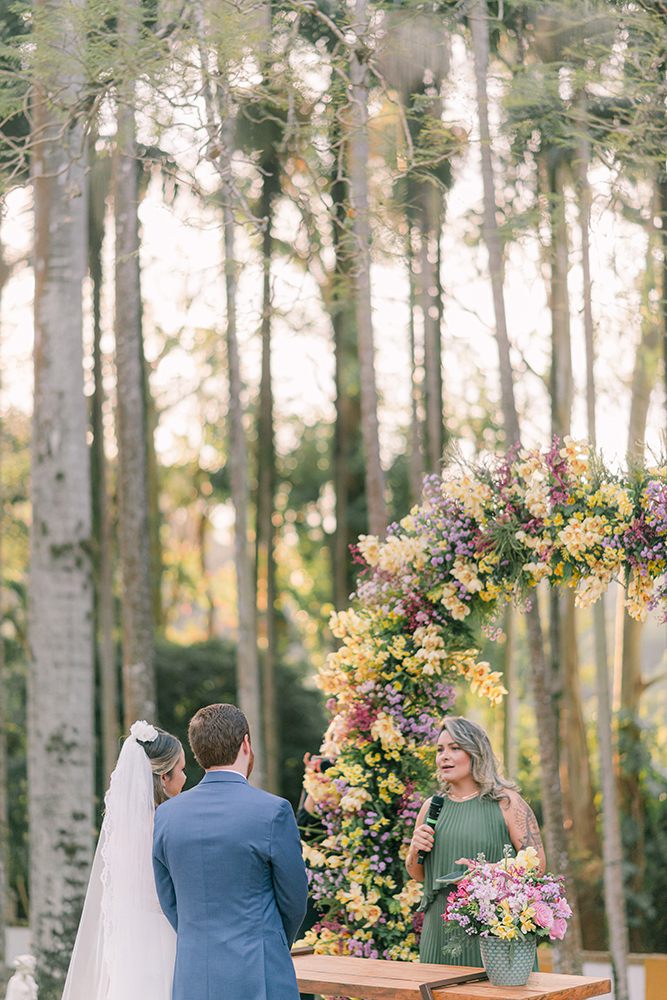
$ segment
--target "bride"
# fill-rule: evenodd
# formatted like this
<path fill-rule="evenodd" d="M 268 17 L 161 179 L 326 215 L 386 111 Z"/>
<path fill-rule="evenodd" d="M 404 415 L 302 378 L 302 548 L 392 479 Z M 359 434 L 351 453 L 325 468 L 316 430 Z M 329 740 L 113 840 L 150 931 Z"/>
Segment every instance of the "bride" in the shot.
<path fill-rule="evenodd" d="M 75 944 L 61 1000 L 170 1000 L 176 947 L 176 935 L 160 909 L 154 883 L 152 864 L 152 832 L 155 807 L 180 792 L 185 781 L 183 747 L 175 737 L 143 721 L 134 723 L 120 753 L 105 800 L 105 813 Z"/>

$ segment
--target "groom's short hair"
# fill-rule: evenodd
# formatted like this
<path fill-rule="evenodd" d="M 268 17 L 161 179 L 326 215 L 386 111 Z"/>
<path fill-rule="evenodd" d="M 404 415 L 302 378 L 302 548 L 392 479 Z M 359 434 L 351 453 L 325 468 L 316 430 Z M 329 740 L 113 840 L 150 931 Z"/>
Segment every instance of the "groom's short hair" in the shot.
<path fill-rule="evenodd" d="M 236 761 L 244 736 L 249 735 L 249 726 L 244 713 L 234 705 L 222 703 L 202 707 L 190 721 L 188 734 L 191 747 L 197 762 L 206 770 L 212 767 L 229 766 Z"/>

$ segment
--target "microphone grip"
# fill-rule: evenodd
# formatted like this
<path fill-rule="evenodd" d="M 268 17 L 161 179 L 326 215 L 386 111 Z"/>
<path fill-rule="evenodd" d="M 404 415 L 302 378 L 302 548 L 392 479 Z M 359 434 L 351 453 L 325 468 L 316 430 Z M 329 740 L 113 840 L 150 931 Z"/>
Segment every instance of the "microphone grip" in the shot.
<path fill-rule="evenodd" d="M 417 863 L 423 866 L 425 859 L 426 853 L 430 853 L 420 849 L 417 855 Z M 429 815 L 424 822 L 432 828 L 435 828 L 436 824 L 436 819 L 434 819 Z"/>
<path fill-rule="evenodd" d="M 427 815 L 424 822 L 434 830 L 444 803 L 444 797 L 440 795 L 433 795 Z M 423 866 L 427 851 L 420 849 L 417 855 L 417 863 Z"/>

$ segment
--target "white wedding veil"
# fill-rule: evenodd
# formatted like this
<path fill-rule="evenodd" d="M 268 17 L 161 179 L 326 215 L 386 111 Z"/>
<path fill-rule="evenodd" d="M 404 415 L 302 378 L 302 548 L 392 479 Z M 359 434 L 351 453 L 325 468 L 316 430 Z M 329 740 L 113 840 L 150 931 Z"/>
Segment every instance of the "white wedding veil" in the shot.
<path fill-rule="evenodd" d="M 151 764 L 143 748 L 131 734 L 123 745 L 105 800 L 105 813 L 80 923 L 64 989 L 63 1000 L 170 1000 L 177 936 L 160 910 L 152 870 L 152 834 L 155 808 Z M 145 740 L 157 731 L 143 723 L 135 723 L 132 729 Z"/>

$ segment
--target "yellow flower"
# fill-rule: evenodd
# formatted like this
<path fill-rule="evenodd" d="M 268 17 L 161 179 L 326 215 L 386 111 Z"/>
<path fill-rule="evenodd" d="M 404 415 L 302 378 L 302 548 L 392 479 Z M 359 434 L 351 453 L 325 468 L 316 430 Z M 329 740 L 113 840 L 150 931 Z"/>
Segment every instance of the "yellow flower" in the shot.
<path fill-rule="evenodd" d="M 320 851 L 308 845 L 302 841 L 302 852 L 304 860 L 308 861 L 311 867 L 323 867 L 327 862 L 325 855 Z"/>
<path fill-rule="evenodd" d="M 451 480 L 445 481 L 443 485 L 444 491 L 460 502 L 466 512 L 475 519 L 479 521 L 483 520 L 484 514 L 484 505 L 490 501 L 492 496 L 490 487 L 467 475 L 463 475 Z"/>
<path fill-rule="evenodd" d="M 539 868 L 540 864 L 540 860 L 539 855 L 535 847 L 531 846 L 520 850 L 514 858 L 508 858 L 503 862 L 504 868 L 509 869 L 523 867 L 527 871 L 531 871 Z"/>
<path fill-rule="evenodd" d="M 372 796 L 363 788 L 356 788 L 352 787 L 347 790 L 340 801 L 340 806 L 343 811 L 348 812 L 358 812 L 365 802 L 372 801 Z"/>
<path fill-rule="evenodd" d="M 383 749 L 388 750 L 403 746 L 405 742 L 404 738 L 396 726 L 392 718 L 381 711 L 376 718 L 371 727 L 371 735 L 374 740 L 380 739 Z"/>
<path fill-rule="evenodd" d="M 422 884 L 414 880 L 410 879 L 405 884 L 401 892 L 392 896 L 400 903 L 402 915 L 406 917 L 411 913 L 417 903 L 421 900 L 423 892 L 423 888 Z"/>
<path fill-rule="evenodd" d="M 451 575 L 467 588 L 468 593 L 475 593 L 483 590 L 483 585 L 477 576 L 474 565 L 459 557 L 455 561 L 454 565 L 451 571 Z"/>
<path fill-rule="evenodd" d="M 533 919 L 536 915 L 536 912 L 533 906 L 527 906 L 519 916 L 522 934 L 529 933 L 536 930 L 536 925 Z"/>
<path fill-rule="evenodd" d="M 457 595 L 459 590 L 458 585 L 451 583 L 446 583 L 443 588 L 443 595 L 440 601 L 450 613 L 455 620 L 463 620 L 470 612 L 470 608 L 459 599 Z"/>

